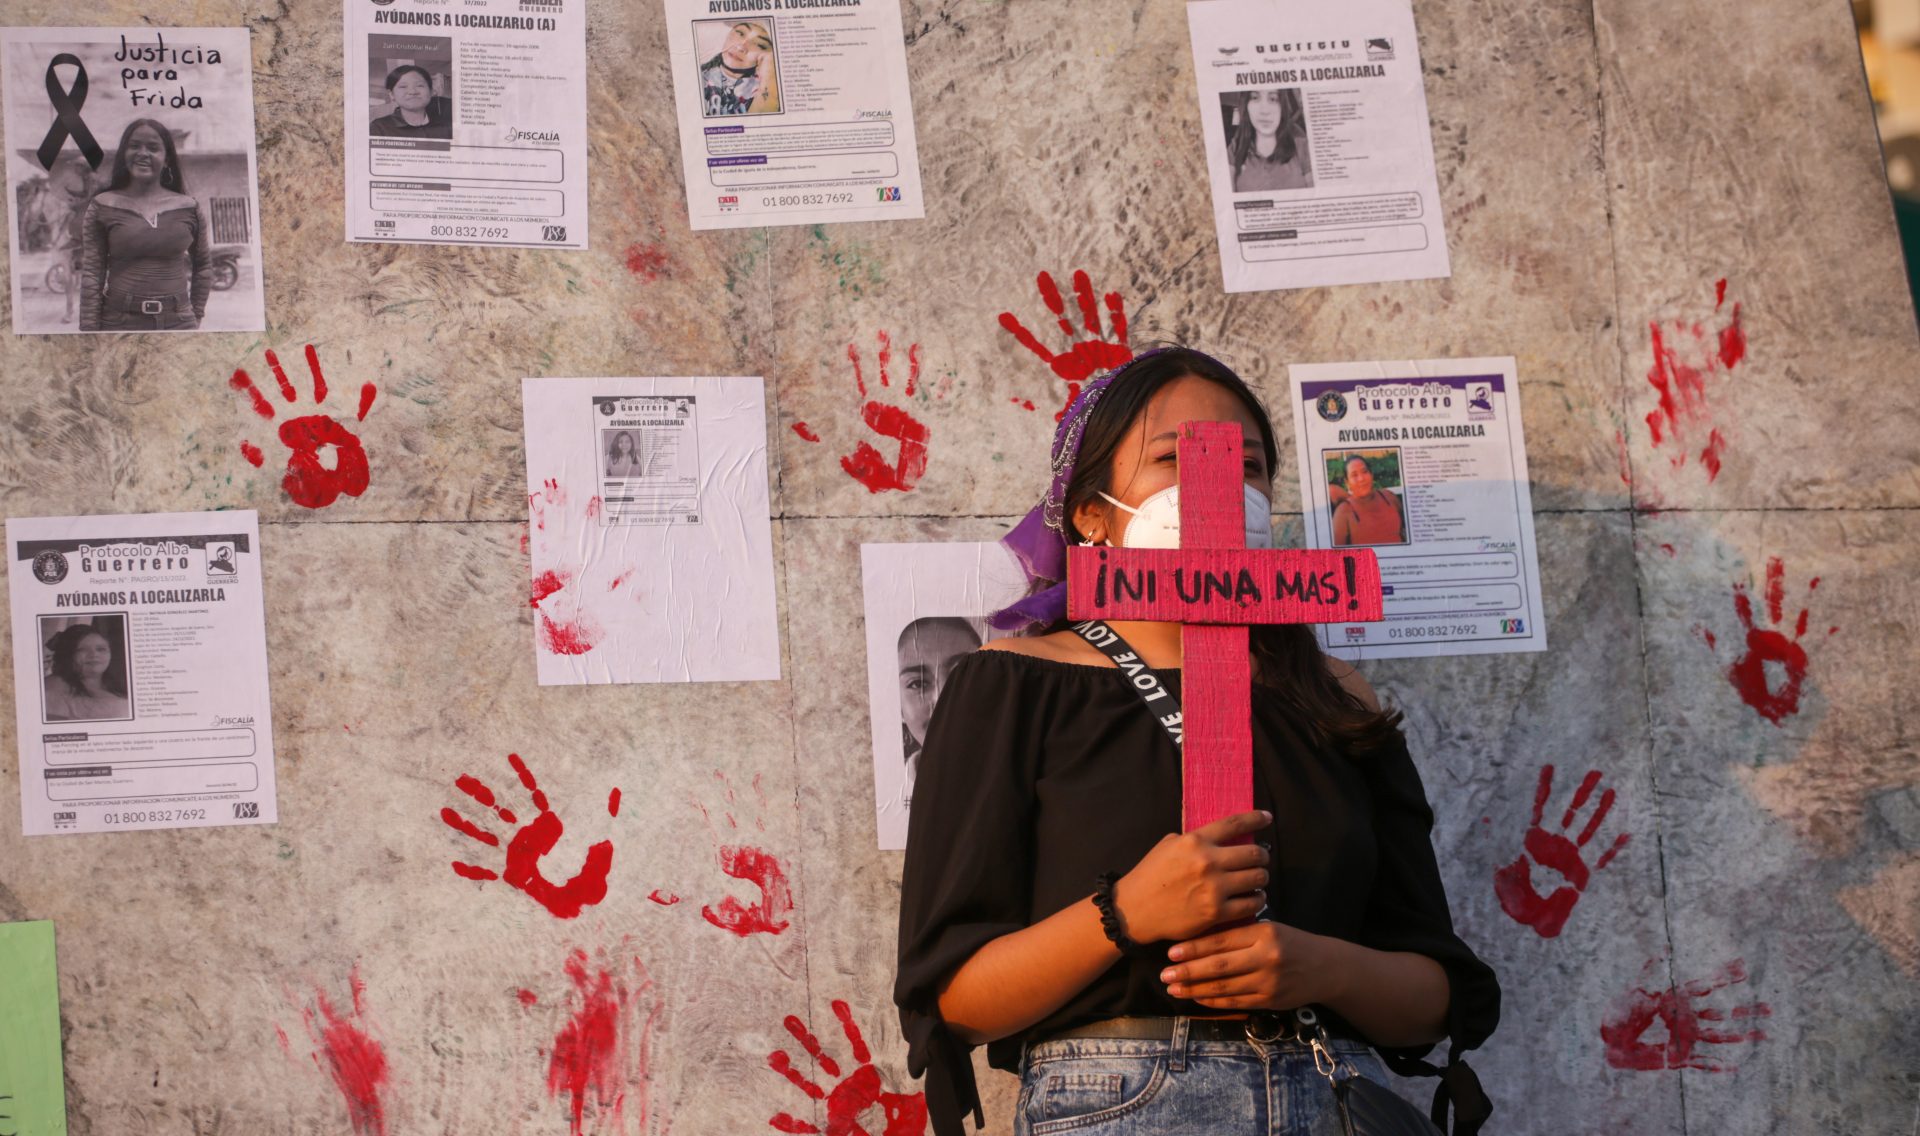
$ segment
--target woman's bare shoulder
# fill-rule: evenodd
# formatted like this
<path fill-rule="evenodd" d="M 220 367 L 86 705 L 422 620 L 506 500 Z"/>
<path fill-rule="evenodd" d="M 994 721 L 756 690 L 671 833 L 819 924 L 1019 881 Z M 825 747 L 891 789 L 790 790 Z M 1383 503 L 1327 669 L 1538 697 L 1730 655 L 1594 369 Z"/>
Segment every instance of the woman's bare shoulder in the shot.
<path fill-rule="evenodd" d="M 981 647 L 981 651 L 997 651 L 1060 662 L 1075 663 L 1104 662 L 1106 658 L 1071 631 L 1060 631 L 1040 636 L 1017 636 L 991 640 Z"/>
<path fill-rule="evenodd" d="M 1378 696 L 1366 679 L 1352 665 L 1341 659 L 1327 655 L 1327 664 L 1330 672 L 1347 692 L 1355 697 L 1370 710 L 1378 711 L 1380 707 Z"/>

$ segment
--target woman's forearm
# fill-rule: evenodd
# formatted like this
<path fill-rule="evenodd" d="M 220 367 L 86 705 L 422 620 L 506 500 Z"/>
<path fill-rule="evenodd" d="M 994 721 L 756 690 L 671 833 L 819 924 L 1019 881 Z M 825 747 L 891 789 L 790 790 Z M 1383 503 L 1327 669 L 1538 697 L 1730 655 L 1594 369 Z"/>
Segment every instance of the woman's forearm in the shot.
<path fill-rule="evenodd" d="M 969 1044 L 980 1044 L 1013 1034 L 1039 1021 L 1086 987 L 1123 957 L 1106 937 L 1097 910 L 1089 897 L 1033 925 L 994 939 L 974 953 L 951 977 L 937 998 L 941 1015 L 956 1035 Z"/>
<path fill-rule="evenodd" d="M 1412 952 L 1383 952 L 1341 940 L 1333 940 L 1343 957 L 1343 982 L 1325 1004 L 1368 1037 L 1374 1044 L 1391 1048 L 1429 1044 L 1446 1036 L 1446 1017 L 1450 1002 L 1450 983 L 1445 970 L 1433 959 Z"/>

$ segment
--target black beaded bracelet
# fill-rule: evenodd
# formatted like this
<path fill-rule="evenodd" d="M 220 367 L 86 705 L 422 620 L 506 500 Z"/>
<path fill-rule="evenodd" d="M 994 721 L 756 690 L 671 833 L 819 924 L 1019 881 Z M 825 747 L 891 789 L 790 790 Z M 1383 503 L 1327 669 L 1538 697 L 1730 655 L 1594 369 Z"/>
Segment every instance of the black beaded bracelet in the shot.
<path fill-rule="evenodd" d="M 1126 955 L 1138 955 L 1146 952 L 1146 947 L 1128 936 L 1115 906 L 1113 890 L 1121 874 L 1116 872 L 1109 872 L 1097 877 L 1093 901 L 1100 915 L 1103 930 L 1107 938 Z"/>

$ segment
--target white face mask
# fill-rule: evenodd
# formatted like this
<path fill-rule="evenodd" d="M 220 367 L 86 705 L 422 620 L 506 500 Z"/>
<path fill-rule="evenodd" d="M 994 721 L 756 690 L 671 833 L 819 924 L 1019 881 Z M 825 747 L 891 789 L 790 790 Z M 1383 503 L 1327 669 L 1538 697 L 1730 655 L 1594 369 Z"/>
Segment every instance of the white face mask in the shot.
<path fill-rule="evenodd" d="M 1180 516 L 1179 511 L 1179 487 L 1175 485 L 1152 494 L 1137 507 L 1130 507 L 1103 492 L 1099 494 L 1116 507 L 1131 514 L 1120 547 L 1175 549 L 1179 547 Z M 1252 486 L 1243 484 L 1245 547 L 1262 549 L 1273 547 L 1269 499 Z"/>

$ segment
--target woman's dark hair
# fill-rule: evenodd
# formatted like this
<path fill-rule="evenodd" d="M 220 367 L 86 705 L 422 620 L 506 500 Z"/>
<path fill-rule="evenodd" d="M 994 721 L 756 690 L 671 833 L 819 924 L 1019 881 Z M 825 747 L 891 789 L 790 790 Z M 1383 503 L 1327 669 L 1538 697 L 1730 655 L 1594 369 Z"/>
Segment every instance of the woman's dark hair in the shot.
<path fill-rule="evenodd" d="M 389 72 L 385 80 L 385 88 L 390 94 L 401 77 L 410 72 L 418 73 L 428 85 L 430 92 L 433 86 L 433 75 L 425 68 L 415 64 L 404 64 L 393 69 Z"/>
<path fill-rule="evenodd" d="M 1358 461 L 1367 469 L 1370 474 L 1373 472 L 1370 462 L 1363 456 L 1359 454 L 1351 454 L 1342 462 L 1343 476 L 1343 481 L 1350 476 L 1350 468 L 1352 463 Z"/>
<path fill-rule="evenodd" d="M 101 677 L 101 687 L 116 695 L 126 697 L 125 667 L 118 636 L 89 623 L 70 626 L 52 636 L 47 642 L 51 655 L 51 674 L 64 682 L 75 697 L 86 696 L 86 688 L 77 668 L 75 657 L 80 643 L 89 636 L 97 635 L 108 643 L 111 653 L 108 667 Z"/>
<path fill-rule="evenodd" d="M 1304 113 L 1299 91 L 1292 88 L 1281 88 L 1276 93 L 1280 96 L 1281 120 L 1277 129 L 1275 151 L 1268 160 L 1278 163 L 1290 162 L 1295 158 L 1297 139 L 1304 134 Z M 1248 160 L 1255 157 L 1254 150 L 1257 132 L 1251 123 L 1250 104 L 1264 95 L 1266 91 L 1249 91 L 1239 106 L 1237 119 L 1229 145 L 1229 156 L 1232 168 L 1236 177 Z"/>
<path fill-rule="evenodd" d="M 1238 398 L 1258 424 L 1267 470 L 1274 470 L 1278 457 L 1270 417 L 1257 395 L 1237 374 L 1208 355 L 1177 346 L 1143 354 L 1123 367 L 1087 417 L 1072 475 L 1063 494 L 1063 514 L 1070 543 L 1085 539 L 1072 524 L 1077 507 L 1098 500 L 1100 492 L 1111 492 L 1113 458 L 1154 395 L 1176 380 L 1191 375 L 1220 385 Z M 1255 680 L 1284 698 L 1316 741 L 1331 742 L 1349 753 L 1364 754 L 1384 748 L 1398 739 L 1400 713 L 1370 710 L 1335 678 L 1311 628 L 1300 624 L 1253 625 L 1249 638 L 1255 665 Z M 1066 627 L 1064 620 L 1045 631 Z"/>
<path fill-rule="evenodd" d="M 163 146 L 165 161 L 159 182 L 165 187 L 182 194 L 187 192 L 173 137 L 165 126 L 152 118 L 140 118 L 129 123 L 123 132 L 115 157 L 108 189 L 121 190 L 131 183 L 131 173 L 126 156 L 134 132 L 143 127 L 149 128 L 157 134 Z"/>

